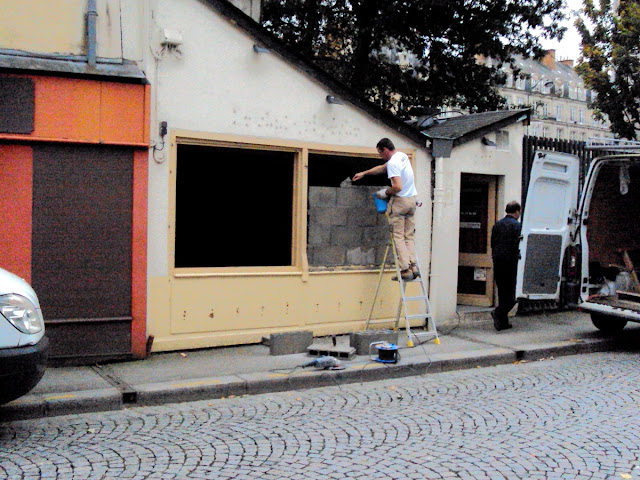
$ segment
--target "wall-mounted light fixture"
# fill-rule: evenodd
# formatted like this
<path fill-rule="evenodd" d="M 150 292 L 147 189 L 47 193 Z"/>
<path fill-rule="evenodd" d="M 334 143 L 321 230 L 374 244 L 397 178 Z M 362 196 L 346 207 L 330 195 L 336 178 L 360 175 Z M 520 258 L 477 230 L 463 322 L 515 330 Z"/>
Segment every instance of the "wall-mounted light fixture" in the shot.
<path fill-rule="evenodd" d="M 331 95 L 327 95 L 326 98 L 327 103 L 331 104 L 342 105 L 343 105 L 342 101 L 339 99 Z"/>
<path fill-rule="evenodd" d="M 481 142 L 483 145 L 495 147 L 496 145 L 496 143 L 486 137 L 482 137 Z"/>
<path fill-rule="evenodd" d="M 161 121 L 159 125 L 159 136 L 161 140 L 160 144 L 157 143 L 153 145 L 153 156 L 154 160 L 158 163 L 164 162 L 165 158 L 164 153 L 156 154 L 163 151 L 165 146 L 165 138 L 168 132 L 168 125 L 166 121 Z"/>
<path fill-rule="evenodd" d="M 262 47 L 256 44 L 254 44 L 253 47 L 254 52 L 259 53 L 268 53 L 269 51 L 269 49 L 265 47 Z"/>

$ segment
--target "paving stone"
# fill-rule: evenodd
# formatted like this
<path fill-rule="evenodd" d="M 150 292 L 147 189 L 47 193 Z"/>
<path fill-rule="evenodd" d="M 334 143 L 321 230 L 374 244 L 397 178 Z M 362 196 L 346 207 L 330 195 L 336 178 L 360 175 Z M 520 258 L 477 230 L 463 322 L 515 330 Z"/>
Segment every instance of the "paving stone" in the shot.
<path fill-rule="evenodd" d="M 586 355 L 365 383 L 343 384 L 340 376 L 348 371 L 312 373 L 330 381 L 329 387 L 186 403 L 33 420 L 0 423 L 0 478 L 27 480 L 40 478 L 65 480 L 130 479 L 317 479 L 451 479 L 474 480 L 527 479 L 583 479 L 640 478 L 640 418 L 636 410 L 640 400 L 640 369 L 637 346 L 634 351 Z M 309 375 L 309 371 L 290 372 L 290 378 Z"/>

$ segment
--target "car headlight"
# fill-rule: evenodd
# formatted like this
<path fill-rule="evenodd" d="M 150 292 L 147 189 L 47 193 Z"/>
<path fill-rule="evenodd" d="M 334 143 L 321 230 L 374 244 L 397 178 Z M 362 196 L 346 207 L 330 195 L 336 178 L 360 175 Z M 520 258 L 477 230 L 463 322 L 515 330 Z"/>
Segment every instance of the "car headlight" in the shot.
<path fill-rule="evenodd" d="M 17 329 L 21 332 L 27 334 L 34 334 L 39 332 L 43 329 L 44 323 L 40 311 L 36 309 L 32 302 L 22 296 L 14 294 L 0 296 L 0 313 Z"/>

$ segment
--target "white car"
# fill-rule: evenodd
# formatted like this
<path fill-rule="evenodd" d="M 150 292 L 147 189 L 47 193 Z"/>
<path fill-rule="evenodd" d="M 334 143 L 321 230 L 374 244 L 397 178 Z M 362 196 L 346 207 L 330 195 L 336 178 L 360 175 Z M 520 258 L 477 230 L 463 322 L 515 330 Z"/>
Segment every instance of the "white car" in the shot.
<path fill-rule="evenodd" d="M 581 194 L 579 190 L 579 160 L 576 156 L 557 152 L 536 152 L 530 178 L 523 218 L 516 293 L 516 298 L 531 301 L 550 301 L 561 307 L 576 307 L 590 314 L 594 326 L 605 332 L 621 331 L 628 321 L 640 322 L 640 221 L 640 143 L 612 140 L 588 145 L 594 150 L 604 150 L 603 154 L 594 159 L 589 166 Z"/>
<path fill-rule="evenodd" d="M 36 294 L 29 284 L 19 277 L 5 270 L 0 269 L 0 403 L 6 403 L 27 393 L 39 382 L 45 372 L 48 350 L 48 340 L 45 334 L 44 320 Z"/>

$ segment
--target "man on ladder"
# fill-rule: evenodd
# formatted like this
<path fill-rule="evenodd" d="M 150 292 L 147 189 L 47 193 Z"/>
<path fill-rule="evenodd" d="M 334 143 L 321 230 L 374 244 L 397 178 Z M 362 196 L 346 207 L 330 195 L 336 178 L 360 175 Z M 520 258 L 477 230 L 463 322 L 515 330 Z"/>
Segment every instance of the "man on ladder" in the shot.
<path fill-rule="evenodd" d="M 353 181 L 357 181 L 365 176 L 386 173 L 391 182 L 391 186 L 376 193 L 377 198 L 389 199 L 387 212 L 393 233 L 402 280 L 411 281 L 418 277 L 420 273 L 416 266 L 414 237 L 415 233 L 415 217 L 417 192 L 414 182 L 414 177 L 412 167 L 408 157 L 405 153 L 396 151 L 391 139 L 383 138 L 378 143 L 376 147 L 379 155 L 386 163 L 354 175 Z"/>

